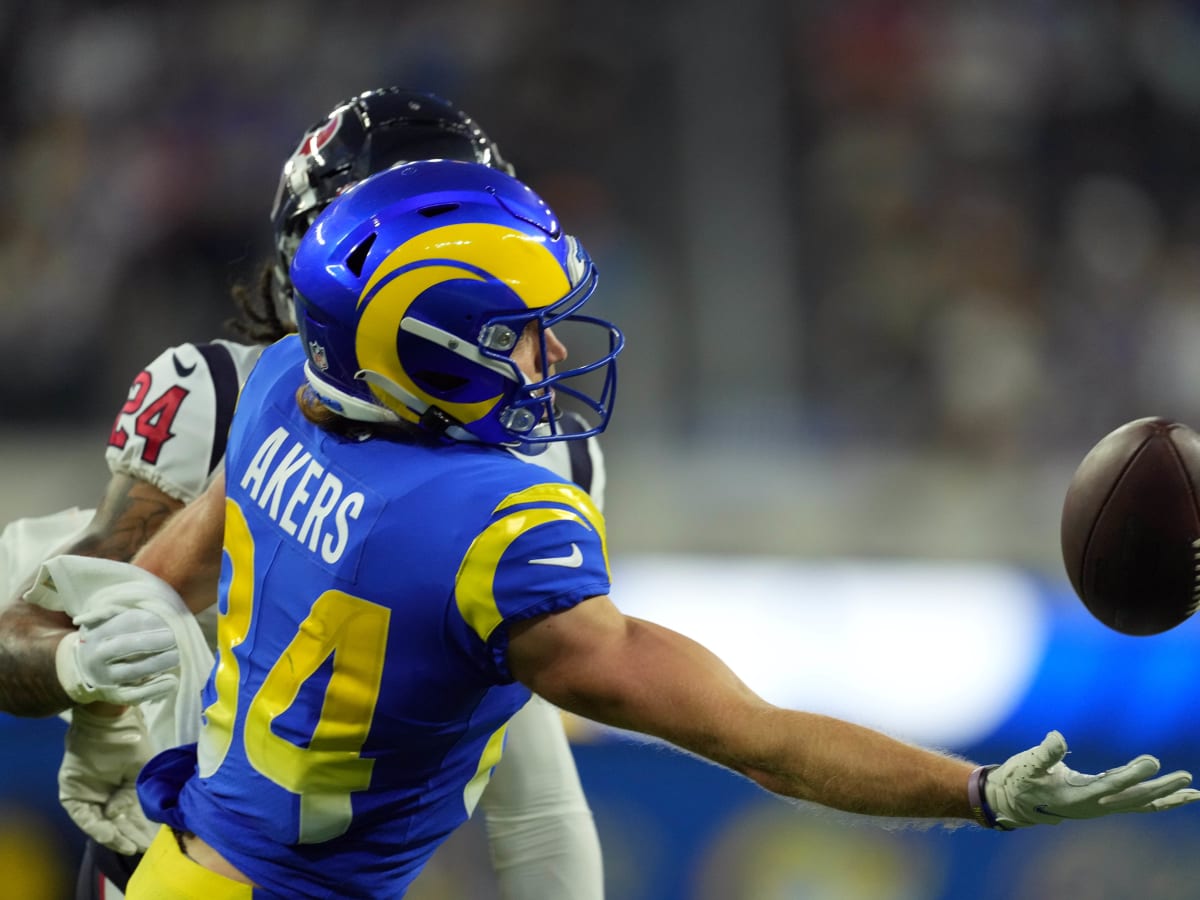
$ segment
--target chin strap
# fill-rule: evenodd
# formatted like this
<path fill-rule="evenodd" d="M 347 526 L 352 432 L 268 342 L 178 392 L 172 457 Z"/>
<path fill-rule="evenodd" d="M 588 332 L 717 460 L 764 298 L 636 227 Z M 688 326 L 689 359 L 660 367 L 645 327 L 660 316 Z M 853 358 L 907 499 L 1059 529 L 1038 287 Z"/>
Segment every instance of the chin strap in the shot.
<path fill-rule="evenodd" d="M 436 435 L 444 435 L 455 440 L 475 442 L 477 438 L 462 427 L 458 421 L 440 409 L 427 403 L 379 373 L 368 370 L 359 370 L 357 377 L 396 399 L 418 415 L 420 425 Z M 385 406 L 353 396 L 328 383 L 313 371 L 311 363 L 306 362 L 304 370 L 307 382 L 320 399 L 335 412 L 347 419 L 360 422 L 394 424 L 406 421 L 402 416 Z"/>
<path fill-rule="evenodd" d="M 335 412 L 345 418 L 360 422 L 383 423 L 396 423 L 403 420 L 397 413 L 379 404 L 370 402 L 351 395 L 332 385 L 315 373 L 310 362 L 305 362 L 304 372 L 307 382 L 317 396 Z"/>
<path fill-rule="evenodd" d="M 419 422 L 421 428 L 435 435 L 440 436 L 448 433 L 451 429 L 462 430 L 456 420 L 439 408 L 434 406 L 429 406 L 421 416 Z"/>

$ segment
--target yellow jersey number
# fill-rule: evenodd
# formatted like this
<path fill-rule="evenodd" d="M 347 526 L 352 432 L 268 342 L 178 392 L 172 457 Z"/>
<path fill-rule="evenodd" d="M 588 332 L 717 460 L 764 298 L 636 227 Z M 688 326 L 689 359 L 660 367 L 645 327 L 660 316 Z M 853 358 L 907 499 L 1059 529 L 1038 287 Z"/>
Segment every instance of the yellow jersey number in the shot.
<path fill-rule="evenodd" d="M 243 742 L 248 761 L 260 774 L 300 798 L 299 843 L 316 843 L 334 838 L 348 830 L 352 817 L 351 794 L 368 788 L 374 761 L 361 756 L 380 692 L 391 611 L 385 607 L 334 589 L 318 595 L 293 639 L 268 674 L 247 708 Z M 254 606 L 254 541 L 239 505 L 226 499 L 225 549 L 232 569 L 226 609 L 220 619 L 215 677 L 216 700 L 204 711 L 206 722 L 199 741 L 199 773 L 206 778 L 219 768 L 229 751 L 238 704 L 239 665 L 233 651 L 248 635 Z M 319 719 L 306 746 L 295 744 L 272 731 L 272 721 L 294 703 L 304 685 L 332 654 L 333 664 Z"/>

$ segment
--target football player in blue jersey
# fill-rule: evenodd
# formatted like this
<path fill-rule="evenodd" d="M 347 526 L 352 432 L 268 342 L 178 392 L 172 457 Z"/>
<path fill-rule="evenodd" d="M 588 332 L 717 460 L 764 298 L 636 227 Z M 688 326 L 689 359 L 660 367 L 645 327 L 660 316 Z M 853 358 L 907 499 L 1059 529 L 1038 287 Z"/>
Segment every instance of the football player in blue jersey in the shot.
<path fill-rule="evenodd" d="M 112 476 L 100 507 L 12 523 L 0 538 L 0 571 L 5 601 L 14 599 L 37 564 L 57 552 L 127 561 L 172 513 L 198 497 L 222 467 L 229 422 L 239 390 L 264 346 L 296 330 L 288 268 L 299 240 L 325 205 L 354 182 L 398 163 L 431 158 L 468 160 L 512 172 L 498 147 L 469 115 L 437 95 L 397 87 L 368 91 L 338 105 L 305 133 L 283 168 L 271 214 L 276 248 L 256 289 L 237 291 L 241 315 L 232 325 L 241 342 L 221 340 L 169 347 L 138 374 L 112 428 L 106 457 Z M 160 747 L 136 712 L 99 706 L 90 701 L 147 702 L 141 711 L 147 719 L 154 694 L 174 689 L 180 645 L 161 617 L 143 607 L 121 611 L 108 621 L 84 619 L 78 632 L 64 613 L 18 602 L 0 612 L 0 709 L 20 715 L 49 715 L 77 703 L 60 778 L 61 802 L 88 836 L 76 900 L 117 900 L 153 831 L 137 812 L 131 784 L 139 766 Z M 501 893 L 504 897 L 595 900 L 604 894 L 599 839 L 557 711 L 541 700 L 525 706 L 509 728 L 511 750 L 481 802 Z M 598 506 L 603 503 L 604 465 L 598 442 L 591 438 L 538 456 L 516 456 L 549 468 L 582 486 Z M 197 618 L 205 637 L 215 647 L 215 609 Z M 567 430 L 586 431 L 582 418 L 567 416 L 560 419 Z M 85 590 L 87 576 L 72 575 Z"/>
<path fill-rule="evenodd" d="M 1187 771 L 1158 776 L 1159 761 L 1147 755 L 1095 777 L 1074 772 L 1062 763 L 1067 747 L 1058 732 L 999 766 L 977 766 L 829 717 L 774 707 L 755 695 L 714 654 L 678 633 L 621 614 L 611 600 L 605 518 L 581 489 L 543 469 L 518 463 L 509 450 L 575 438 L 559 426 L 559 401 L 582 403 L 599 431 L 612 413 L 622 335 L 613 324 L 584 312 L 598 279 L 589 256 L 532 190 L 502 172 L 469 163 L 442 161 L 401 166 L 364 180 L 328 207 L 301 241 L 292 266 L 300 332 L 267 348 L 244 388 L 231 430 L 223 478 L 163 530 L 135 561 L 197 604 L 209 603 L 219 570 L 219 653 L 204 692 L 205 722 L 198 743 L 160 753 L 140 774 L 138 790 L 150 818 L 165 823 L 129 885 L 129 898 L 366 898 L 401 895 L 441 841 L 468 817 L 502 753 L 510 717 L 534 692 L 580 715 L 664 739 L 732 769 L 781 794 L 864 814 L 967 820 L 1002 830 L 1120 812 L 1161 810 L 1200 800 Z M 597 334 L 593 356 L 568 366 L 563 331 L 571 325 Z"/>

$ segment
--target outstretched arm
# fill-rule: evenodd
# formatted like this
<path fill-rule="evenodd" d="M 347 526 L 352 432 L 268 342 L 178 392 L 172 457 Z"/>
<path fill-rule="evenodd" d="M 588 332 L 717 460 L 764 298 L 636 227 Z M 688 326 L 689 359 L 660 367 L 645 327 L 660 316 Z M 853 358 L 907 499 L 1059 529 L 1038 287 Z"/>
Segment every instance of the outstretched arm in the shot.
<path fill-rule="evenodd" d="M 653 735 L 741 773 L 773 792 L 852 812 L 883 816 L 971 818 L 966 787 L 972 764 L 906 744 L 869 729 L 826 716 L 777 708 L 756 695 L 717 657 L 698 643 L 653 623 L 622 615 L 607 597 L 597 597 L 561 614 L 545 616 L 513 628 L 509 658 L 513 673 L 531 689 L 567 710 L 614 726 Z"/>
<path fill-rule="evenodd" d="M 571 711 L 615 726 L 657 736 L 743 774 L 773 792 L 856 813 L 890 817 L 972 819 L 993 827 L 1009 828 L 1124 812 L 1152 812 L 1200 800 L 1200 791 L 1190 789 L 1191 775 L 1181 771 L 1157 777 L 1158 760 L 1146 755 L 1095 777 L 1065 767 L 1066 742 L 1054 731 L 1039 746 L 1015 755 L 984 778 L 985 768 L 900 742 L 878 732 L 827 716 L 778 708 L 759 698 L 706 648 L 668 629 L 620 614 L 607 597 L 594 597 L 562 613 L 539 617 L 512 628 L 508 659 L 514 675 L 533 690 Z"/>

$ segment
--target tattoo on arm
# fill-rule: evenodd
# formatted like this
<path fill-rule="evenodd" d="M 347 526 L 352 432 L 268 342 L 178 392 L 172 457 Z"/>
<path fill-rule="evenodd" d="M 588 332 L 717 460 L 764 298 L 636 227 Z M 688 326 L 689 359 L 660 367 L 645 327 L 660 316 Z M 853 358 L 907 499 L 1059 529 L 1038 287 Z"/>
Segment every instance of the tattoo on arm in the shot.
<path fill-rule="evenodd" d="M 55 654 L 59 641 L 73 626 L 68 616 L 18 600 L 0 612 L 0 710 L 17 716 L 42 717 L 56 714 L 72 704 L 60 684 L 55 667 Z"/>
<path fill-rule="evenodd" d="M 56 714 L 71 705 L 57 678 L 55 655 L 59 641 L 73 626 L 68 616 L 18 600 L 0 611 L 0 710 L 18 716 L 40 717 Z M 101 503 L 82 538 L 63 552 L 127 562 L 183 504 L 146 482 L 123 475 L 115 475 L 111 480 Z"/>
<path fill-rule="evenodd" d="M 182 507 L 183 503 L 171 497 L 149 483 L 123 475 L 116 475 L 110 482 L 104 498 L 83 538 L 67 552 L 77 555 L 91 556 L 127 562 L 162 526 L 171 515 Z"/>

